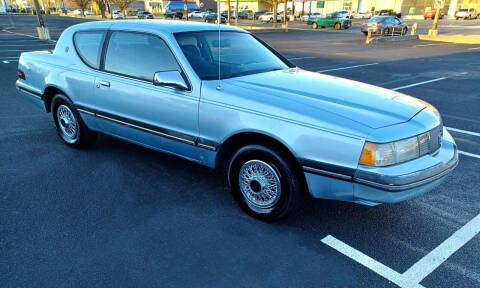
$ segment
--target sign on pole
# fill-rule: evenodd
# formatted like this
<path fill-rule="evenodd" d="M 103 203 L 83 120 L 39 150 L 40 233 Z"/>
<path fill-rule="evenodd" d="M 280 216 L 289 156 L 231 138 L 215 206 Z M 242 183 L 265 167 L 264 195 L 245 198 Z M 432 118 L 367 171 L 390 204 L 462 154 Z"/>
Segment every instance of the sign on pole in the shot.
<path fill-rule="evenodd" d="M 444 8 L 445 2 L 445 0 L 435 0 L 434 5 L 434 7 L 435 9 L 440 8 L 440 9 Z"/>

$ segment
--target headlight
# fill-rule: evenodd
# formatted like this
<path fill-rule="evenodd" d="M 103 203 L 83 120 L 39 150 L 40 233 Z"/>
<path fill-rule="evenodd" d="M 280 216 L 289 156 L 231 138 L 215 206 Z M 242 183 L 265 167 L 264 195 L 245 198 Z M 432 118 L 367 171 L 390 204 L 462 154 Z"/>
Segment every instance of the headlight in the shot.
<path fill-rule="evenodd" d="M 417 158 L 420 156 L 419 139 L 420 136 L 413 137 L 394 142 L 378 144 L 379 143 L 365 142 L 365 143 L 360 160 L 360 164 L 375 166 L 387 166 L 403 162 Z"/>

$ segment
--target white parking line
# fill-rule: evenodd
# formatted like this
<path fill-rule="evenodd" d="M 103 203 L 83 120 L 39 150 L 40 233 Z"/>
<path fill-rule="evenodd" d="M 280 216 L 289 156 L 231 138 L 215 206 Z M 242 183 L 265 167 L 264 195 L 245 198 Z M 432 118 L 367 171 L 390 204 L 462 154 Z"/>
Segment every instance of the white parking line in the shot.
<path fill-rule="evenodd" d="M 452 255 L 474 237 L 480 232 L 480 213 L 442 243 L 412 266 L 405 272 L 401 275 L 410 281 L 418 283 L 420 282 L 437 268 Z M 479 255 L 471 254 L 475 257 Z"/>
<path fill-rule="evenodd" d="M 464 130 L 450 127 L 444 127 L 448 130 L 456 132 L 470 135 L 480 137 L 480 133 Z"/>
<path fill-rule="evenodd" d="M 1 61 L 5 64 L 8 64 L 12 62 L 17 62 L 20 60 L 5 60 Z"/>
<path fill-rule="evenodd" d="M 368 268 L 373 271 L 390 281 L 403 288 L 419 288 L 424 287 L 417 283 L 407 283 L 401 274 L 361 252 L 350 246 L 330 235 L 329 235 L 324 238 L 320 241 L 338 251 L 346 256 Z"/>
<path fill-rule="evenodd" d="M 431 80 L 420 82 L 404 86 L 398 87 L 392 89 L 390 89 L 395 91 L 399 90 L 412 87 L 417 86 L 434 82 L 442 80 L 447 79 L 447 77 L 442 77 L 438 78 Z"/>
<path fill-rule="evenodd" d="M 468 50 L 480 50 L 480 47 L 471 47 L 473 48 L 468 48 Z"/>
<path fill-rule="evenodd" d="M 368 63 L 370 64 L 366 64 L 350 66 L 345 67 L 337 68 L 330 69 L 317 71 L 318 73 L 322 73 L 325 72 L 341 70 L 350 69 L 356 68 L 370 66 L 377 65 L 380 63 Z"/>
<path fill-rule="evenodd" d="M 40 38 L 32 35 L 20 33 L 12 32 L 13 31 L 1 30 L 4 32 L 20 36 L 23 36 L 32 38 L 41 40 Z M 44 40 L 47 41 L 55 43 L 58 41 L 52 40 Z"/>
<path fill-rule="evenodd" d="M 296 60 L 309 59 L 318 58 L 316 57 L 295 57 L 293 58 L 289 58 L 286 60 Z"/>
<path fill-rule="evenodd" d="M 330 235 L 327 236 L 320 241 L 329 246 L 355 261 L 359 263 L 399 286 L 405 288 L 423 287 L 420 282 L 428 276 L 452 255 L 477 235 L 480 233 L 480 214 L 479 214 L 458 230 L 433 250 L 408 269 L 402 274 L 401 274 L 341 241 Z M 477 256 L 475 253 L 473 257 Z"/>
<path fill-rule="evenodd" d="M 480 159 L 480 155 L 475 154 L 459 150 L 458 153 L 463 155 L 468 156 L 475 158 Z"/>

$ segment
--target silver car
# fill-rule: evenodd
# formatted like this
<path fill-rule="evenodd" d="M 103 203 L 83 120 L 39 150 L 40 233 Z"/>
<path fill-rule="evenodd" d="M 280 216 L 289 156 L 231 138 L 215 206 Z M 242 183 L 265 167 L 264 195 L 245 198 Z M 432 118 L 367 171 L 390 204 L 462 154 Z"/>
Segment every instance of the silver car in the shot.
<path fill-rule="evenodd" d="M 53 52 L 24 52 L 19 59 L 17 87 L 21 94 L 47 112 L 51 113 L 61 140 L 71 147 L 82 148 L 91 146 L 97 133 L 102 133 L 225 171 L 234 197 L 247 212 L 261 219 L 274 220 L 284 217 L 299 208 L 307 196 L 348 201 L 369 205 L 403 201 L 430 191 L 441 182 L 458 163 L 457 149 L 454 141 L 443 125 L 438 111 L 428 103 L 397 92 L 349 80 L 300 69 L 255 36 L 238 28 L 188 22 L 131 20 L 91 22 L 73 26 L 63 32 Z"/>

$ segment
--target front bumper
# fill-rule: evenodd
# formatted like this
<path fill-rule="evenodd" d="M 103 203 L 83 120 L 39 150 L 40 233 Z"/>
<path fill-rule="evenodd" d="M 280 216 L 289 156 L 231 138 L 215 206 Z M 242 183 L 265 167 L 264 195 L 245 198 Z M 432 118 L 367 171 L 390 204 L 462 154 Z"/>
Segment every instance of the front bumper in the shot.
<path fill-rule="evenodd" d="M 305 167 L 305 175 L 310 192 L 313 197 L 331 199 L 351 201 L 371 206 L 383 203 L 394 203 L 410 199 L 430 191 L 440 184 L 453 169 L 457 166 L 459 159 L 456 145 L 452 137 L 444 127 L 441 148 L 434 154 L 426 155 L 414 160 L 399 164 L 387 167 L 375 167 L 359 165 L 353 176 L 344 175 L 316 169 L 309 169 Z"/>

